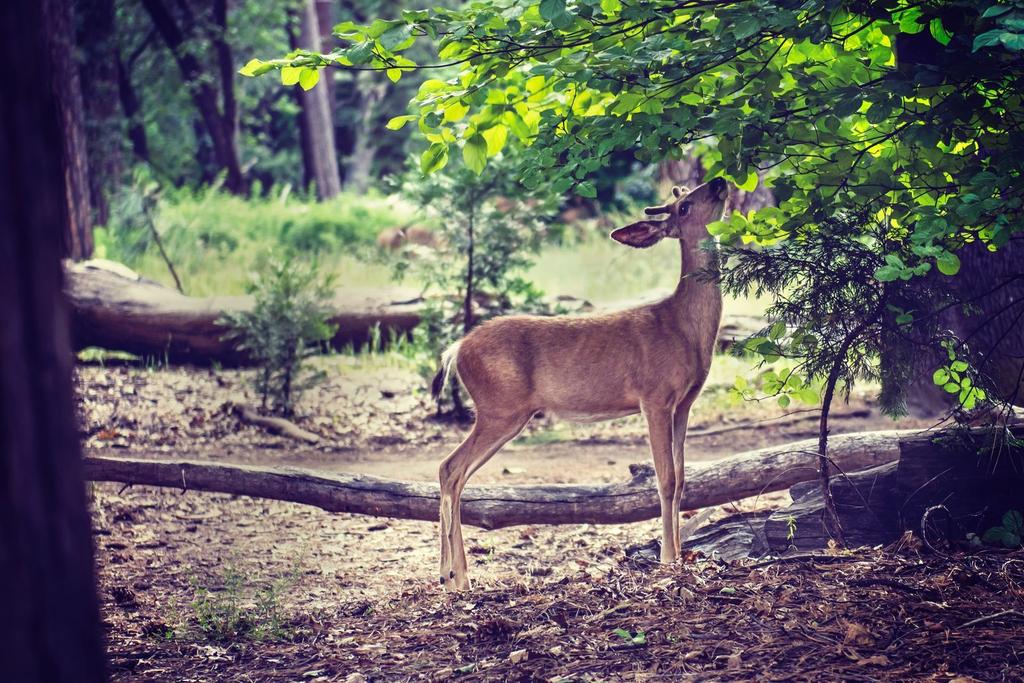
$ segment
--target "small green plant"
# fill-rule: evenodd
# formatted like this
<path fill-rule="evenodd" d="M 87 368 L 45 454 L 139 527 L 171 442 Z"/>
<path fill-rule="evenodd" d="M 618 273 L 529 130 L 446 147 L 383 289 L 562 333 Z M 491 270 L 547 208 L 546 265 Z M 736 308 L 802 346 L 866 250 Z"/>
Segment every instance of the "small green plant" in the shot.
<path fill-rule="evenodd" d="M 995 526 L 987 530 L 981 538 L 986 543 L 995 545 L 1000 544 L 1007 548 L 1019 548 L 1024 538 L 1024 515 L 1018 510 L 1009 510 L 1003 515 L 1001 525 Z"/>
<path fill-rule="evenodd" d="M 787 540 L 791 541 L 794 539 L 797 529 L 797 525 L 796 520 L 794 516 L 791 515 L 786 518 L 787 534 Z"/>
<path fill-rule="evenodd" d="M 246 580 L 245 575 L 238 567 L 228 566 L 221 577 L 214 577 L 214 583 L 220 583 L 219 588 L 213 589 L 200 584 L 193 576 L 192 582 L 194 597 L 190 604 L 195 625 L 204 638 L 215 640 L 227 640 L 246 638 L 260 641 L 286 639 L 289 635 L 288 619 L 282 600 L 295 584 L 298 575 L 297 568 L 281 579 L 263 583 Z"/>
<path fill-rule="evenodd" d="M 645 632 L 641 631 L 632 632 L 622 628 L 618 628 L 613 631 L 613 634 L 617 636 L 628 644 L 634 646 L 643 646 L 647 644 L 646 636 Z"/>
<path fill-rule="evenodd" d="M 253 306 L 248 310 L 226 314 L 220 322 L 231 329 L 231 335 L 236 341 L 238 350 L 250 356 L 256 362 L 255 386 L 261 397 L 263 409 L 284 416 L 290 416 L 302 391 L 322 379 L 323 373 L 307 369 L 305 361 L 333 336 L 336 326 L 327 323 L 328 310 L 326 303 L 333 289 L 333 278 L 320 275 L 315 262 L 302 262 L 291 256 L 267 258 L 253 275 L 249 289 L 253 297 Z"/>
<path fill-rule="evenodd" d="M 506 155 L 496 158 L 480 175 L 461 163 L 449 164 L 440 172 L 425 176 L 416 169 L 411 169 L 402 180 L 401 194 L 421 207 L 429 219 L 440 226 L 438 247 L 431 249 L 414 249 L 394 265 L 396 280 L 412 274 L 423 282 L 427 291 L 442 296 L 431 299 L 416 334 L 431 351 L 426 373 L 436 370 L 436 358 L 444 348 L 486 319 L 513 311 L 545 313 L 540 291 L 523 277 L 550 228 L 539 217 L 554 210 L 554 198 L 547 192 L 525 190 L 520 184 L 514 159 Z M 457 417 L 467 417 L 454 383 L 451 394 Z"/>

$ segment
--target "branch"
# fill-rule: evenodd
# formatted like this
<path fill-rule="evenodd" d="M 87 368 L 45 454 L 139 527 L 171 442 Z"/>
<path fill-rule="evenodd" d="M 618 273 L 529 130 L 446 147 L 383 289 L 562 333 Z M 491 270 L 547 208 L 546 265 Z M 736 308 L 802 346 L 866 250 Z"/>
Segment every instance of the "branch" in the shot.
<path fill-rule="evenodd" d="M 225 463 L 170 460 L 139 456 L 130 458 L 93 456 L 85 457 L 86 479 L 253 496 L 311 505 L 330 511 L 428 521 L 437 520 L 440 489 L 433 483 L 396 481 L 367 475 L 336 474 L 305 469 L 239 465 Z M 659 517 L 660 505 L 652 466 L 644 464 L 631 466 L 632 479 L 623 483 L 596 485 L 546 485 L 524 486 L 492 485 L 467 488 L 462 498 L 462 522 L 489 529 L 525 524 L 629 523 Z M 776 447 L 766 448 L 707 463 L 695 463 L 688 468 L 683 508 L 697 509 L 786 488 L 795 483 L 814 479 L 816 471 L 806 453 L 814 449 L 813 439 Z M 898 459 L 901 438 L 919 434 L 914 430 L 856 433 L 833 438 L 833 454 L 846 470 L 865 469 Z"/>

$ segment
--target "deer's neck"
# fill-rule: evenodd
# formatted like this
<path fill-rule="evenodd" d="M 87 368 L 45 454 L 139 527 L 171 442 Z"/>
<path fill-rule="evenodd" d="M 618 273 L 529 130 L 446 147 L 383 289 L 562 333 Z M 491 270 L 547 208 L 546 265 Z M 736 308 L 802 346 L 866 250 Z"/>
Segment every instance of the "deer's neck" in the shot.
<path fill-rule="evenodd" d="M 680 279 L 675 291 L 670 299 L 681 330 L 694 330 L 707 345 L 710 352 L 716 340 L 722 312 L 722 294 L 717 282 L 709 281 L 703 271 L 717 267 L 718 254 L 716 249 L 708 250 L 701 248 L 700 243 L 708 238 L 706 232 L 703 237 L 695 236 L 681 238 L 681 268 Z"/>

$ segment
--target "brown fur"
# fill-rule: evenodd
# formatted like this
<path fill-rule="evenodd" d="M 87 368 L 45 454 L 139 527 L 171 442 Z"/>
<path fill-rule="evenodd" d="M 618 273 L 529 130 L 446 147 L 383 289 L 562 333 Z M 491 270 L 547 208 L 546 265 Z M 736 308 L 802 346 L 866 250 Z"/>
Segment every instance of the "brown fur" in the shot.
<path fill-rule="evenodd" d="M 706 224 L 721 217 L 727 192 L 724 181 L 712 181 L 687 194 L 676 188 L 676 200 L 663 207 L 646 210 L 650 214 L 668 213 L 667 219 L 641 221 L 612 232 L 613 239 L 635 247 L 646 247 L 667 237 L 680 239 L 682 275 L 675 293 L 660 302 L 610 314 L 573 317 L 508 316 L 490 321 L 473 330 L 446 356 L 444 373 L 453 360 L 459 378 L 474 401 L 478 419 L 471 434 L 441 465 L 441 583 L 450 588 L 468 588 L 459 514 L 459 500 L 467 479 L 510 439 L 517 435 L 538 410 L 577 420 L 598 420 L 643 412 L 647 420 L 662 501 L 663 533 L 662 560 L 671 562 L 678 554 L 678 514 L 683 478 L 683 449 L 688 413 L 708 374 L 721 315 L 722 297 L 716 284 L 699 281 L 691 275 L 708 264 L 709 254 L 698 247 L 708 236 Z"/>

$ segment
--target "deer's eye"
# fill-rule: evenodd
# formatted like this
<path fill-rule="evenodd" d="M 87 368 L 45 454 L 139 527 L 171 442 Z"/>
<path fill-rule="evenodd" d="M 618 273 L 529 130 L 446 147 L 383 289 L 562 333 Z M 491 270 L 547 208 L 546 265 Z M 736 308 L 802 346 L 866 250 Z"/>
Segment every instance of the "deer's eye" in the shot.
<path fill-rule="evenodd" d="M 682 203 L 679 208 L 679 216 L 686 216 L 689 212 L 692 203 L 687 201 Z"/>

